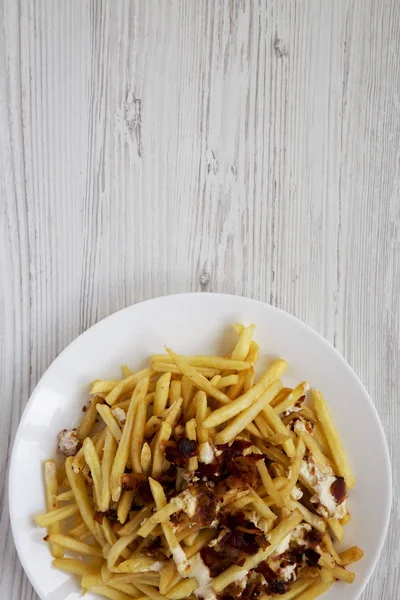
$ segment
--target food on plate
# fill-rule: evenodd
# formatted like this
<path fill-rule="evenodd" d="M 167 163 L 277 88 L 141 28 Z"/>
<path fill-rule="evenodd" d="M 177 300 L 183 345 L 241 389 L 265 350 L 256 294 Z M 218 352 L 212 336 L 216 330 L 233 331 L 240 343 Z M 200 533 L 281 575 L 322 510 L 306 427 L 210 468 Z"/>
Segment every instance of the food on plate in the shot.
<path fill-rule="evenodd" d="M 35 516 L 36 525 L 45 528 L 54 566 L 80 577 L 83 591 L 89 590 L 112 600 L 126 600 L 130 598 L 228 600 L 286 599 L 311 600 L 326 592 L 337 579 L 351 584 L 355 575 L 346 567 L 363 557 L 362 549 L 354 546 L 338 554 L 333 541 L 342 541 L 344 527 L 350 519 L 347 498 L 355 480 L 323 395 L 303 381 L 293 389 L 284 386 L 281 378 L 288 366 L 284 359 L 274 360 L 259 378 L 254 373 L 260 350 L 253 338 L 254 326 L 233 325 L 239 339 L 228 356 L 180 356 L 167 347 L 165 354 L 152 355 L 149 367 L 134 373 L 124 364 L 122 380 L 95 380 L 90 389 L 91 401 L 78 428 L 62 431 L 58 437 L 58 455 L 63 457 L 62 462 L 49 458 L 44 466 L 46 513 Z"/>

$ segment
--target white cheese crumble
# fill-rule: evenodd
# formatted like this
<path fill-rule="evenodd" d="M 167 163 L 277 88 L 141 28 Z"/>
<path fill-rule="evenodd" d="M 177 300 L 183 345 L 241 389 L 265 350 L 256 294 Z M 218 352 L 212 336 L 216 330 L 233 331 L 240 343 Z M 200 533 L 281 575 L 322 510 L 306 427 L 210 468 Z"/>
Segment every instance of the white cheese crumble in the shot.
<path fill-rule="evenodd" d="M 203 561 L 199 553 L 197 553 L 189 562 L 190 567 L 186 575 L 187 576 L 195 578 L 199 587 L 194 592 L 197 598 L 201 598 L 204 600 L 216 600 L 216 596 L 212 587 L 212 579 L 210 576 L 210 571 Z"/>
<path fill-rule="evenodd" d="M 261 517 L 258 512 L 254 511 L 245 511 L 245 514 L 249 521 L 250 521 L 258 528 L 262 531 L 266 533 L 268 530 L 268 524 L 265 518 Z"/>
<path fill-rule="evenodd" d="M 305 545 L 304 538 L 304 534 L 312 529 L 310 525 L 306 523 L 300 523 L 291 533 L 287 535 L 277 547 L 271 555 L 272 558 L 276 557 L 286 552 L 289 548 L 291 542 L 292 542 L 300 546 Z"/>
<path fill-rule="evenodd" d="M 301 499 L 303 495 L 303 493 L 300 488 L 296 485 L 295 485 L 290 494 L 292 498 L 292 499 L 297 500 Z"/>
<path fill-rule="evenodd" d="M 66 456 L 75 456 L 78 450 L 80 442 L 77 436 L 76 429 L 71 430 L 65 430 L 61 431 L 58 437 L 58 452 Z"/>
<path fill-rule="evenodd" d="M 209 442 L 204 442 L 206 443 L 201 443 L 199 446 L 199 461 L 203 463 L 208 464 L 212 463 L 214 459 L 214 450 L 212 446 L 211 446 Z"/>
<path fill-rule="evenodd" d="M 186 570 L 189 564 L 187 559 L 185 553 L 182 548 L 178 545 L 171 550 L 173 559 L 176 565 L 177 569 L 180 574 L 183 574 Z"/>
<path fill-rule="evenodd" d="M 190 517 L 194 517 L 197 507 L 197 499 L 187 488 L 177 497 L 181 502 L 181 507 L 184 512 Z"/>
<path fill-rule="evenodd" d="M 330 466 L 323 466 L 318 465 L 311 459 L 307 460 L 303 460 L 301 466 L 300 473 L 315 492 L 315 495 L 311 497 L 310 502 L 319 505 L 315 511 L 327 518 L 341 519 L 346 515 L 347 509 L 345 500 L 338 506 L 331 492 L 331 486 L 336 481 L 336 477 L 333 472 Z"/>
<path fill-rule="evenodd" d="M 280 568 L 278 573 L 280 578 L 284 579 L 284 581 L 294 581 L 296 578 L 295 570 L 296 568 L 296 564 L 291 564 L 293 565 L 288 565 L 284 568 Z"/>

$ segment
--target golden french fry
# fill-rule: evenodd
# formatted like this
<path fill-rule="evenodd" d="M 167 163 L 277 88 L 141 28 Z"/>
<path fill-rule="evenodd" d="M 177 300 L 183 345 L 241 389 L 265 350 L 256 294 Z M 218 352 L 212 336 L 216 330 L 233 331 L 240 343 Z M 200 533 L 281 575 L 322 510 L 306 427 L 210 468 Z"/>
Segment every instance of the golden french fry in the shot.
<path fill-rule="evenodd" d="M 176 375 L 181 377 L 182 373 L 178 366 L 173 363 L 169 363 L 151 362 L 152 370 L 156 373 L 160 373 L 171 372 L 172 377 Z M 207 367 L 193 367 L 189 366 L 189 368 L 194 370 L 198 374 L 206 378 L 211 378 L 217 374 L 219 374 L 220 371 L 221 370 Z"/>
<path fill-rule="evenodd" d="M 143 379 L 148 380 L 152 373 L 152 369 L 146 368 L 142 370 L 135 373 L 118 383 L 106 397 L 106 402 L 111 406 L 115 404 L 123 392 L 133 391 L 138 383 Z M 147 384 L 146 392 L 147 394 L 148 382 Z"/>
<path fill-rule="evenodd" d="M 340 564 L 345 567 L 349 565 L 362 559 L 364 555 L 364 553 L 360 547 L 354 546 L 340 553 L 339 556 L 341 560 Z"/>
<path fill-rule="evenodd" d="M 257 461 L 256 465 L 265 489 L 270 496 L 277 507 L 281 507 L 285 505 L 280 494 L 276 488 L 274 483 L 272 479 L 264 462 L 265 461 Z"/>
<path fill-rule="evenodd" d="M 308 588 L 298 596 L 297 595 L 296 600 L 313 600 L 328 591 L 332 584 L 332 582 L 317 581 Z"/>
<path fill-rule="evenodd" d="M 291 499 L 293 498 L 288 498 L 289 506 L 291 510 L 298 509 L 302 514 L 305 521 L 311 525 L 320 532 L 324 533 L 326 529 L 325 520 L 313 513 L 306 507 L 298 501 Z"/>
<path fill-rule="evenodd" d="M 52 525 L 70 517 L 78 513 L 79 509 L 78 505 L 74 503 L 74 504 L 53 510 L 44 514 L 34 516 L 35 523 L 40 527 L 48 527 Z"/>
<path fill-rule="evenodd" d="M 147 421 L 145 426 L 144 433 L 144 438 L 147 439 L 153 436 L 159 429 L 162 422 L 162 418 L 159 416 L 152 415 Z"/>
<path fill-rule="evenodd" d="M 181 397 L 181 391 L 182 385 L 180 380 L 173 380 L 170 385 L 168 401 L 168 405 L 170 406 L 177 400 Z"/>
<path fill-rule="evenodd" d="M 102 550 L 100 546 L 90 544 L 86 544 L 75 539 L 71 537 L 61 534 L 52 534 L 46 537 L 46 539 L 50 543 L 55 544 L 72 552 L 77 552 L 75 553 L 91 556 L 102 556 Z"/>
<path fill-rule="evenodd" d="M 171 600 L 180 600 L 189 596 L 198 588 L 198 581 L 194 578 L 188 578 L 184 579 L 175 586 L 169 591 L 166 593 L 166 597 Z"/>
<path fill-rule="evenodd" d="M 142 470 L 143 473 L 148 476 L 151 470 L 152 462 L 152 454 L 151 449 L 148 443 L 146 441 L 143 445 L 141 453 L 140 462 Z"/>
<path fill-rule="evenodd" d="M 246 362 L 253 366 L 257 363 L 259 356 L 259 348 L 258 344 L 254 341 L 251 341 L 249 351 L 246 357 Z"/>
<path fill-rule="evenodd" d="M 222 403 L 226 403 L 229 402 L 229 398 L 222 392 L 213 386 L 212 386 L 210 382 L 193 367 L 192 367 L 178 355 L 176 354 L 170 349 L 166 347 L 167 351 L 182 374 L 190 380 L 198 388 Z"/>
<path fill-rule="evenodd" d="M 119 444 L 111 471 L 110 482 L 111 494 L 113 501 L 118 501 L 120 497 L 122 489 L 120 480 L 125 470 L 129 454 L 131 438 L 133 429 L 133 425 L 137 410 L 138 405 L 142 402 L 147 392 L 150 377 L 146 376 L 138 382 L 132 395 L 131 403 L 129 408 L 120 443 Z"/>
<path fill-rule="evenodd" d="M 95 497 L 97 500 L 97 504 L 99 505 L 101 501 L 101 494 L 102 484 L 101 467 L 99 458 L 97 454 L 91 438 L 87 437 L 84 441 L 83 445 L 85 460 L 91 472 L 93 482 Z"/>
<path fill-rule="evenodd" d="M 203 367 L 222 370 L 226 370 L 226 369 L 239 371 L 248 369 L 250 365 L 248 362 L 229 359 L 218 356 L 184 355 L 180 355 L 183 360 L 191 366 L 196 367 Z M 155 362 L 170 364 L 175 364 L 173 359 L 168 355 L 152 355 L 152 361 Z"/>
<path fill-rule="evenodd" d="M 348 488 L 353 488 L 355 483 L 354 476 L 346 456 L 337 431 L 322 393 L 316 390 L 312 390 L 312 396 L 313 408 L 325 434 L 334 461 L 339 475 L 343 476 Z"/>
<path fill-rule="evenodd" d="M 291 471 L 288 483 L 285 487 L 280 490 L 280 494 L 282 498 L 284 498 L 290 495 L 296 484 L 299 477 L 302 462 L 305 452 L 305 445 L 301 437 L 297 442 L 295 454 L 292 461 L 291 467 Z"/>
<path fill-rule="evenodd" d="M 353 572 L 347 571 L 344 567 L 337 565 L 332 570 L 333 577 L 340 580 L 352 584 L 355 578 L 355 574 Z"/>
<path fill-rule="evenodd" d="M 125 490 L 122 494 L 118 504 L 117 513 L 118 519 L 121 524 L 125 523 L 132 504 L 135 492 L 134 490 Z"/>
<path fill-rule="evenodd" d="M 274 406 L 274 411 L 275 409 L 276 414 L 281 415 L 285 411 L 290 408 L 294 406 L 294 405 L 302 396 L 306 395 L 310 387 L 309 383 L 304 381 L 297 386 L 280 402 Z"/>
<path fill-rule="evenodd" d="M 58 494 L 56 497 L 57 502 L 68 502 L 74 499 L 74 496 L 72 490 L 68 490 L 68 491 Z M 54 506 L 54 508 L 57 508 L 57 506 Z"/>
<path fill-rule="evenodd" d="M 232 418 L 253 404 L 264 392 L 271 384 L 275 380 L 287 369 L 287 362 L 281 359 L 274 362 L 257 384 L 240 397 L 235 400 L 233 400 L 228 404 L 217 409 L 211 413 L 204 423 L 205 428 L 214 427 Z"/>
<path fill-rule="evenodd" d="M 162 442 L 169 440 L 172 432 L 171 426 L 167 423 L 163 422 L 160 428 L 156 437 L 156 440 L 153 451 L 153 457 L 152 476 L 153 478 L 160 477 L 162 473 L 163 462 L 164 458 L 164 451 L 162 447 Z"/>
<path fill-rule="evenodd" d="M 204 421 L 206 417 L 207 409 L 207 398 L 205 392 L 199 391 L 197 395 L 196 415 L 197 437 L 200 444 L 208 442 L 208 432 L 203 425 Z"/>
<path fill-rule="evenodd" d="M 272 399 L 282 387 L 280 380 L 275 380 L 255 401 L 254 403 L 244 410 L 231 420 L 227 427 L 218 433 L 215 439 L 215 444 L 224 444 L 233 440 L 245 427 L 251 423 L 254 419 Z"/>
<path fill-rule="evenodd" d="M 97 406 L 103 404 L 104 400 L 101 396 L 96 396 L 91 399 L 89 406 L 81 423 L 77 430 L 77 437 L 82 443 L 84 439 L 89 436 L 95 424 L 97 416 Z"/>
<path fill-rule="evenodd" d="M 140 474 L 142 471 L 141 463 L 140 459 L 142 450 L 144 435 L 144 431 L 146 423 L 147 404 L 144 399 L 138 401 L 133 426 L 130 453 L 131 451 L 131 462 L 133 471 Z"/>
<path fill-rule="evenodd" d="M 94 575 L 98 573 L 98 569 L 80 560 L 67 558 L 62 558 L 60 559 L 55 559 L 52 564 L 57 568 L 80 576 L 87 575 Z"/>
<path fill-rule="evenodd" d="M 100 415 L 108 428 L 118 443 L 121 440 L 122 432 L 119 425 L 112 412 L 111 408 L 107 405 L 97 405 L 97 411 Z"/>
<path fill-rule="evenodd" d="M 58 488 L 56 465 L 54 460 L 47 460 L 44 464 L 44 475 L 46 498 L 46 508 L 48 512 L 59 508 L 59 501 L 57 496 Z M 55 545 L 50 545 L 51 553 L 54 558 L 62 558 L 64 554 L 63 549 Z M 59 533 L 61 532 L 60 521 L 54 523 L 47 528 L 47 535 Z M 73 499 L 73 496 L 68 499 Z"/>
<path fill-rule="evenodd" d="M 242 331 L 234 349 L 231 356 L 232 360 L 244 361 L 250 350 L 250 347 L 255 326 L 254 324 L 251 324 Z"/>
<path fill-rule="evenodd" d="M 162 374 L 157 382 L 154 402 L 153 409 L 153 416 L 159 416 L 167 406 L 169 391 L 171 380 L 171 372 L 167 372 Z"/>
<path fill-rule="evenodd" d="M 110 505 L 111 497 L 110 479 L 113 462 L 114 461 L 117 448 L 117 442 L 111 431 L 109 429 L 106 433 L 103 455 L 101 465 L 101 491 L 99 501 L 99 509 L 103 512 L 107 511 Z"/>
<path fill-rule="evenodd" d="M 191 419 L 191 420 L 186 422 L 186 436 L 191 440 L 197 440 L 197 434 L 196 429 L 197 425 L 195 419 Z M 189 458 L 188 465 L 188 470 L 191 472 L 195 472 L 198 468 L 198 460 L 196 456 Z"/>
<path fill-rule="evenodd" d="M 269 426 L 273 429 L 275 433 L 282 433 L 289 436 L 289 431 L 271 406 L 267 404 L 263 409 L 263 414 Z M 290 439 L 285 442 L 282 445 L 286 453 L 289 457 L 293 457 L 295 453 L 295 448 L 292 439 Z"/>
<path fill-rule="evenodd" d="M 343 536 L 343 528 L 339 521 L 335 519 L 331 518 L 327 520 L 327 522 L 330 528 L 338 542 L 342 542 Z"/>
<path fill-rule="evenodd" d="M 173 402 L 168 410 L 164 420 L 170 425 L 173 430 L 180 418 L 183 401 L 182 397 L 177 397 Z"/>
<path fill-rule="evenodd" d="M 89 393 L 92 395 L 101 394 L 107 394 L 113 390 L 122 380 L 97 380 L 92 382 L 92 386 Z"/>
<path fill-rule="evenodd" d="M 254 386 L 255 375 L 255 372 L 254 367 L 250 367 L 245 373 L 245 377 L 243 385 L 244 394 Z"/>

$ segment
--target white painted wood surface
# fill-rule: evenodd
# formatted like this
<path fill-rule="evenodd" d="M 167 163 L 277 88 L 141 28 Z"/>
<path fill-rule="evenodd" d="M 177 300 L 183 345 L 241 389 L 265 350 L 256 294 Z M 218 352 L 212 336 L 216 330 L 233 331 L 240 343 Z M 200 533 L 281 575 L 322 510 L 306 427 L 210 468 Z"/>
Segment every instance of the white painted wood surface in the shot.
<path fill-rule="evenodd" d="M 20 415 L 37 380 L 61 350 L 80 333 L 106 315 L 135 302 L 166 293 L 203 290 L 236 293 L 264 300 L 295 314 L 327 337 L 349 361 L 366 385 L 382 418 L 393 458 L 395 503 L 390 531 L 381 560 L 362 600 L 397 600 L 400 596 L 399 424 L 400 170 L 400 9 L 399 0 L 244 0 L 240 1 L 182 0 L 0 0 L 0 473 L 1 477 L 0 586 L 2 600 L 32 600 L 37 599 L 16 557 L 8 521 L 6 486 L 7 463 Z"/>

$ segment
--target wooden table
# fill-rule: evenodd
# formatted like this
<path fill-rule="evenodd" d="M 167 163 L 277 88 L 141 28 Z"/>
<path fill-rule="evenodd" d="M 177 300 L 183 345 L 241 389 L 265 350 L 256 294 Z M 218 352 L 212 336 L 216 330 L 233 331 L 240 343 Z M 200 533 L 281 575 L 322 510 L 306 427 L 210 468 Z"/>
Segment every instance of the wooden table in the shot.
<path fill-rule="evenodd" d="M 399 544 L 399 390 L 400 203 L 400 3 L 396 0 L 244 0 L 240 1 L 172 0 L 0 0 L 0 383 L 0 437 L 1 479 L 5 481 L 9 456 L 20 415 L 38 379 L 61 350 L 80 333 L 108 314 L 143 299 L 183 291 L 217 291 L 250 296 L 283 308 L 307 322 L 334 344 L 356 371 L 371 394 L 383 422 L 394 462 L 396 510 L 382 557 L 362 600 L 396 600 L 400 597 Z M 9 526 L 6 487 L 1 490 L 0 585 L 2 600 L 36 600 L 16 556 Z"/>

